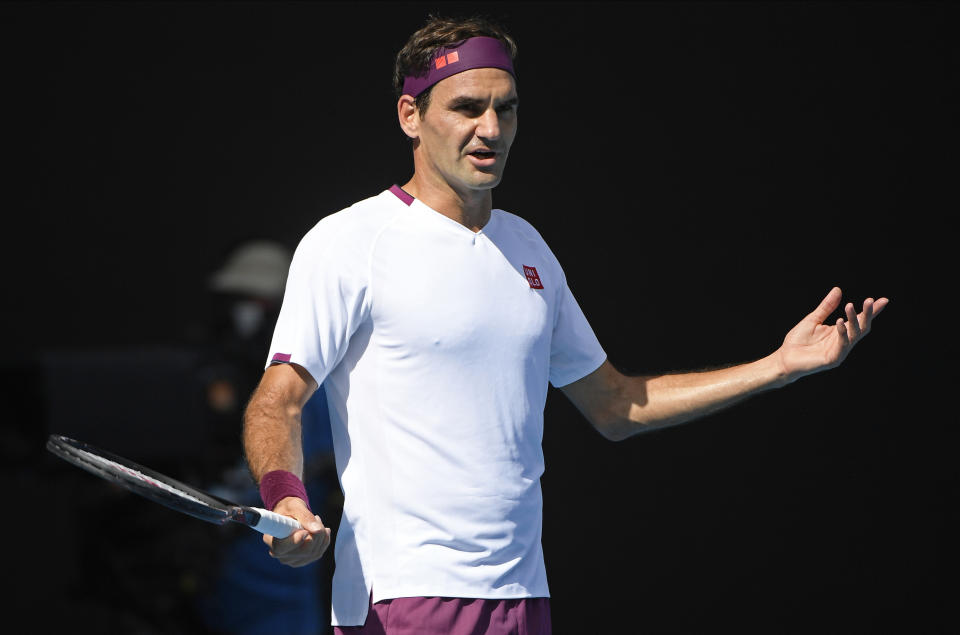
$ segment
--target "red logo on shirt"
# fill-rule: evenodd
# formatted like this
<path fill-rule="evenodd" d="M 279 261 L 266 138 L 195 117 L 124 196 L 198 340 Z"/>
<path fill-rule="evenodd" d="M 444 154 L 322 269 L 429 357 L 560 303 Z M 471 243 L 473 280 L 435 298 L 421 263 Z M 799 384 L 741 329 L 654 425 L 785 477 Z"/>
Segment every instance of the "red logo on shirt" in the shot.
<path fill-rule="evenodd" d="M 535 267 L 531 267 L 523 265 L 524 274 L 531 288 L 536 289 L 542 289 L 544 288 Z"/>

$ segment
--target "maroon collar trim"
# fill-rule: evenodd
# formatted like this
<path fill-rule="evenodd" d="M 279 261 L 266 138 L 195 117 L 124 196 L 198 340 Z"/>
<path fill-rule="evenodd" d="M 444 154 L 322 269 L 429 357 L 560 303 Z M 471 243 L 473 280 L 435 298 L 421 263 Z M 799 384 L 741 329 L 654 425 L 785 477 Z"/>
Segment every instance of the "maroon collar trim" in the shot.
<path fill-rule="evenodd" d="M 395 184 L 388 190 L 398 198 L 405 204 L 409 206 L 414 202 L 414 197 L 407 193 L 402 188 Z"/>

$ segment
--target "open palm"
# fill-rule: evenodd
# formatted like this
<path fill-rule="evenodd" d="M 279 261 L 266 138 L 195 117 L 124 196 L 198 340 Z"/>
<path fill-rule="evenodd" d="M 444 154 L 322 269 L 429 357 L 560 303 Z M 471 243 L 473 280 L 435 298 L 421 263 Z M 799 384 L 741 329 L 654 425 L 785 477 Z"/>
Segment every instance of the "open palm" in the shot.
<path fill-rule="evenodd" d="M 834 325 L 824 323 L 840 304 L 842 297 L 840 288 L 834 287 L 815 310 L 808 315 L 787 334 L 780 349 L 781 360 L 788 376 L 794 379 L 839 365 L 857 342 L 869 332 L 872 320 L 889 302 L 887 298 L 873 299 L 869 298 L 864 301 L 862 313 L 857 314 L 853 303 L 848 303 L 844 310 L 847 319 L 839 318 Z"/>

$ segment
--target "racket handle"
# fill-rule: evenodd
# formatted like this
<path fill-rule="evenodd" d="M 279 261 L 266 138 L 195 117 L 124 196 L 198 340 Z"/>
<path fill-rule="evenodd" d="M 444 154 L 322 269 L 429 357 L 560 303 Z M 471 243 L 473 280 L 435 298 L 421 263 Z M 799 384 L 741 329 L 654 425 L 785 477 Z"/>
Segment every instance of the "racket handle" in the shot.
<path fill-rule="evenodd" d="M 262 508 L 254 507 L 252 508 L 259 513 L 261 517 L 259 522 L 251 527 L 257 531 L 278 538 L 285 538 L 301 527 L 300 523 L 293 518 L 275 513 Z"/>

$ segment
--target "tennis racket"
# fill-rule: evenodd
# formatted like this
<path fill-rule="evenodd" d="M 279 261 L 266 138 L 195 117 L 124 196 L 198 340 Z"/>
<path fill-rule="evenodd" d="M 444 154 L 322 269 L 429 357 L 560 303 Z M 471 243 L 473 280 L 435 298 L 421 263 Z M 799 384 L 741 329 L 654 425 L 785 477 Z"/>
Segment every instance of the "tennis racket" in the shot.
<path fill-rule="evenodd" d="M 235 504 L 190 487 L 178 481 L 121 457 L 81 442 L 60 435 L 50 435 L 46 445 L 49 451 L 70 463 L 100 477 L 118 484 L 133 492 L 176 511 L 216 524 L 223 525 L 229 522 L 240 523 L 260 532 L 278 538 L 285 538 L 302 526 L 295 519 L 260 508 Z"/>

